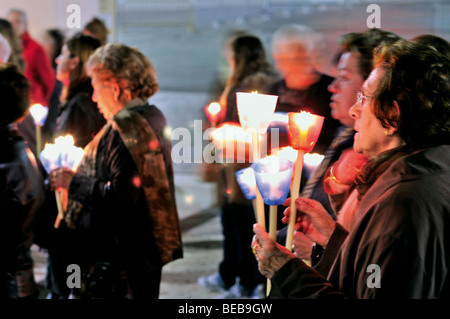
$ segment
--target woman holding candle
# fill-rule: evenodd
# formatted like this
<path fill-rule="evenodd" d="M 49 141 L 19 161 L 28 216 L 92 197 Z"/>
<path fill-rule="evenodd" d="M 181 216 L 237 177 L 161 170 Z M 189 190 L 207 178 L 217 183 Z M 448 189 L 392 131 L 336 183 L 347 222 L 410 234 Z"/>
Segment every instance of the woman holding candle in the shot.
<path fill-rule="evenodd" d="M 373 50 L 380 44 L 384 42 L 394 42 L 401 38 L 393 33 L 379 29 L 370 29 L 362 33 L 353 32 L 340 37 L 340 49 L 336 55 L 338 75 L 327 89 L 332 93 L 330 106 L 332 117 L 340 122 L 341 126 L 326 153 L 324 159 L 314 174 L 308 180 L 302 191 L 301 196 L 319 201 L 333 218 L 338 220 L 349 232 L 353 224 L 355 207 L 358 203 L 355 196 L 354 181 L 361 167 L 368 159 L 362 154 L 356 153 L 353 149 L 353 139 L 355 132 L 353 128 L 354 120 L 349 113 L 349 109 L 357 102 L 357 93 L 373 68 Z M 294 239 L 294 250 L 297 254 L 311 259 L 312 266 L 316 266 L 324 249 L 309 239 L 301 232 L 296 232 Z M 354 196 L 352 200 L 347 201 L 347 206 L 341 207 L 349 195 Z M 339 176 L 338 182 L 334 179 Z M 320 267 L 325 267 L 323 262 Z"/>
<path fill-rule="evenodd" d="M 3 103 L 8 106 L 2 109 L 2 115 L 0 119 L 0 195 L 0 210 L 1 214 L 0 233 L 0 245 L 2 253 L 0 291 L 2 299 L 31 298 L 37 298 L 39 294 L 33 275 L 33 262 L 30 249 L 33 243 L 32 224 L 36 213 L 43 201 L 43 180 L 34 155 L 26 145 L 17 130 L 17 123 L 27 112 L 29 104 L 30 83 L 14 64 L 0 64 L 0 94 Z"/>
<path fill-rule="evenodd" d="M 82 293 L 82 298 L 158 298 L 162 266 L 175 259 L 183 257 L 179 223 L 175 200 L 170 141 L 163 134 L 166 123 L 164 116 L 156 107 L 147 103 L 147 99 L 159 90 L 155 71 L 150 61 L 139 50 L 119 44 L 108 44 L 96 50 L 86 64 L 94 90 L 93 99 L 108 122 L 85 149 L 85 155 L 76 174 L 63 168 L 50 174 L 52 188 L 62 187 L 69 190 L 69 201 L 64 220 L 69 227 L 86 236 L 83 245 L 87 261 L 86 266 L 85 289 Z"/>
<path fill-rule="evenodd" d="M 237 107 L 236 92 L 245 92 L 258 91 L 260 94 L 270 84 L 278 79 L 276 72 L 270 64 L 267 58 L 264 47 L 259 38 L 252 35 L 240 35 L 229 41 L 226 47 L 226 57 L 232 73 L 219 100 L 220 105 L 226 109 L 224 122 L 235 122 L 239 123 L 239 119 L 237 111 Z"/>
<path fill-rule="evenodd" d="M 325 247 L 325 254 L 336 255 L 335 262 L 326 279 L 281 247 L 270 241 L 267 234 L 256 225 L 254 244 L 261 272 L 272 280 L 273 297 L 316 298 L 327 296 L 358 298 L 448 298 L 450 290 L 448 273 L 450 248 L 447 238 L 450 225 L 449 205 L 450 175 L 448 164 L 450 153 L 450 89 L 449 85 L 450 61 L 435 50 L 421 44 L 401 40 L 392 45 L 382 47 L 377 51 L 375 67 L 361 89 L 357 102 L 349 112 L 355 120 L 355 150 L 365 155 L 370 159 L 356 179 L 361 202 L 356 214 L 356 223 L 350 234 L 333 221 L 318 202 L 302 198 L 297 200 L 296 207 L 300 212 L 299 229 Z"/>
<path fill-rule="evenodd" d="M 236 180 L 235 172 L 249 166 L 249 163 L 231 163 L 220 166 L 219 189 L 223 190 L 222 213 L 221 217 L 224 236 L 224 256 L 217 273 L 204 277 L 200 277 L 198 281 L 200 285 L 215 290 L 226 291 L 225 298 L 248 297 L 257 294 L 256 286 L 265 280 L 259 273 L 251 251 L 248 245 L 251 241 L 253 236 L 251 228 L 255 220 L 254 213 L 250 201 L 245 198 Z M 237 92 L 248 92 L 257 91 L 262 94 L 266 87 L 277 79 L 276 73 L 268 61 L 263 45 L 258 37 L 247 34 L 240 34 L 230 39 L 226 48 L 226 56 L 232 73 L 219 100 L 221 106 L 226 109 L 223 122 L 240 123 L 237 108 Z M 240 281 L 237 285 L 237 277 Z"/>

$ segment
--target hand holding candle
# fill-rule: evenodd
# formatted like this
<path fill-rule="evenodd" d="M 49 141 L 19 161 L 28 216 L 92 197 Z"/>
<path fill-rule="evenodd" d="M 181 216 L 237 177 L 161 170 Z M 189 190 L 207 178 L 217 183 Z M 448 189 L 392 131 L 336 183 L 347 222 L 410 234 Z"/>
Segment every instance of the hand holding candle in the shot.
<path fill-rule="evenodd" d="M 266 205 L 270 205 L 269 236 L 273 241 L 276 241 L 277 221 L 277 206 L 284 203 L 288 197 L 290 185 L 291 183 L 293 163 L 286 159 L 282 159 L 277 156 L 272 155 L 259 160 L 252 164 L 251 168 L 253 168 L 256 180 L 256 184 L 262 196 L 263 200 Z M 271 287 L 270 281 L 268 281 L 266 295 L 269 295 Z"/>
<path fill-rule="evenodd" d="M 289 123 L 288 128 L 290 145 L 299 152 L 298 154 L 294 168 L 294 178 L 292 183 L 291 192 L 291 213 L 288 227 L 286 243 L 286 248 L 292 249 L 293 238 L 295 222 L 296 222 L 296 213 L 295 200 L 298 198 L 300 189 L 301 174 L 303 167 L 303 160 L 305 152 L 310 152 L 314 147 L 320 134 L 324 121 L 324 117 L 312 114 L 303 111 L 298 113 L 289 113 Z"/>
<path fill-rule="evenodd" d="M 69 135 L 64 137 L 60 137 L 56 139 L 54 144 L 47 144 L 39 156 L 44 169 L 49 173 L 51 185 L 55 189 L 55 193 L 58 209 L 58 216 L 55 222 L 55 228 L 59 228 L 59 223 L 62 218 L 67 205 L 67 199 L 68 195 L 67 190 L 70 184 L 70 181 L 74 174 L 84 154 L 83 149 L 74 146 L 74 139 Z"/>

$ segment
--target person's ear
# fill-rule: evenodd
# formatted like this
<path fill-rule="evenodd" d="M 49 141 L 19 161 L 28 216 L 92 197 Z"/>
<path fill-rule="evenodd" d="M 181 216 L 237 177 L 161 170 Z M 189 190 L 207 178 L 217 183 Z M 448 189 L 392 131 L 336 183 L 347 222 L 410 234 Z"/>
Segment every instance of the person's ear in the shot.
<path fill-rule="evenodd" d="M 112 85 L 113 95 L 114 100 L 117 101 L 118 101 L 120 96 L 121 92 L 120 86 L 115 81 L 110 85 Z"/>

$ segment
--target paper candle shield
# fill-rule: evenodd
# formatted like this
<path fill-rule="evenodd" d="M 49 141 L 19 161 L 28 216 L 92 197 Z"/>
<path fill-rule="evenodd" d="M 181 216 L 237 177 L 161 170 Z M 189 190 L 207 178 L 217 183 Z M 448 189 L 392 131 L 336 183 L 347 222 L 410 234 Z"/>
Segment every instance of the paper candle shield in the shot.
<path fill-rule="evenodd" d="M 312 151 L 320 135 L 324 120 L 324 117 L 312 114 L 303 111 L 298 113 L 292 112 L 288 113 L 289 117 L 289 123 L 288 128 L 290 145 L 297 150 L 302 150 L 307 153 Z"/>
<path fill-rule="evenodd" d="M 275 109 L 278 98 L 278 96 L 253 93 L 236 92 L 238 114 L 241 125 L 244 130 L 248 132 L 262 134 L 266 133 L 268 127 Z"/>
<path fill-rule="evenodd" d="M 48 108 L 43 106 L 39 104 L 35 104 L 29 108 L 30 114 L 32 115 L 35 125 L 35 126 L 39 127 L 44 125 L 48 115 Z"/>
<path fill-rule="evenodd" d="M 274 206 L 283 204 L 286 200 L 289 194 L 292 174 L 293 163 L 286 159 L 282 159 L 276 156 L 268 156 L 252 164 L 251 168 L 253 168 L 256 180 L 256 184 L 266 205 Z"/>
<path fill-rule="evenodd" d="M 73 145 L 74 142 L 72 136 L 66 136 L 64 137 L 60 137 L 55 140 L 55 144 L 47 144 L 40 154 L 39 157 L 44 168 L 49 174 L 52 171 L 57 168 L 67 168 L 72 170 L 76 170 L 84 154 L 83 149 Z"/>
<path fill-rule="evenodd" d="M 252 168 L 248 167 L 249 168 L 242 169 L 236 172 L 235 173 L 236 178 L 239 185 L 244 195 L 248 200 L 252 200 L 256 199 L 256 183 L 255 174 Z"/>
<path fill-rule="evenodd" d="M 244 163 L 249 161 L 252 139 L 252 135 L 244 131 L 238 124 L 232 123 L 224 123 L 212 132 L 211 138 L 217 153 L 220 156 L 229 163 Z"/>

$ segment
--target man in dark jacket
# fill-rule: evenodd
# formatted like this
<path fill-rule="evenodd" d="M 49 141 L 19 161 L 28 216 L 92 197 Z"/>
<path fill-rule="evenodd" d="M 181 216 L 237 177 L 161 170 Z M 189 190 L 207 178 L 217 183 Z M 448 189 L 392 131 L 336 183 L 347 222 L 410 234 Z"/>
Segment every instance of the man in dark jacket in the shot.
<path fill-rule="evenodd" d="M 14 298 L 37 297 L 38 293 L 33 274 L 33 261 L 30 250 L 32 243 L 32 233 L 31 229 L 34 215 L 43 200 L 43 182 L 35 157 L 19 135 L 17 129 L 17 122 L 28 110 L 30 85 L 28 80 L 21 74 L 17 67 L 11 64 L 1 64 L 0 69 L 0 95 L 5 106 L 0 119 L 0 211 L 2 220 L 0 234 L 1 249 L 3 256 L 0 271 L 1 278 L 0 287 L 1 298 Z"/>

